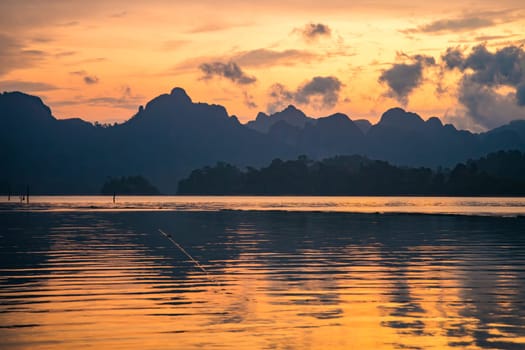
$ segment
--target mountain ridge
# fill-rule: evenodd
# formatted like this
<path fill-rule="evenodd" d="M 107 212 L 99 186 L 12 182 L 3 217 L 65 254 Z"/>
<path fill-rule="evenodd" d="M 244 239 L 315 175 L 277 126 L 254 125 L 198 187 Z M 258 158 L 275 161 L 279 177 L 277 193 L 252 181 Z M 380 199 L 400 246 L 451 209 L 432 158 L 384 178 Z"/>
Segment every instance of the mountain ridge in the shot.
<path fill-rule="evenodd" d="M 495 151 L 512 149 L 525 150 L 525 121 L 518 120 L 484 133 L 476 134 L 463 130 L 458 130 L 451 124 L 443 124 L 439 118 L 433 117 L 425 121 L 418 115 L 397 107 L 386 111 L 377 124 L 357 123 L 345 114 L 339 113 L 315 119 L 291 105 L 279 112 L 269 115 L 260 112 L 255 120 L 242 124 L 221 105 L 194 102 L 182 88 L 173 88 L 170 93 L 156 96 L 124 123 L 108 126 L 94 125 L 79 118 L 57 119 L 39 97 L 18 92 L 0 93 L 0 154 L 4 160 L 4 170 L 0 176 L 0 191 L 6 192 L 6 188 L 31 184 L 35 193 L 96 193 L 107 177 L 117 177 L 138 174 L 145 176 L 164 193 L 175 193 L 177 181 L 195 168 L 214 164 L 218 161 L 225 161 L 238 166 L 260 166 L 276 158 L 291 159 L 303 154 L 315 159 L 341 155 L 358 154 L 404 166 L 448 166 Z"/>

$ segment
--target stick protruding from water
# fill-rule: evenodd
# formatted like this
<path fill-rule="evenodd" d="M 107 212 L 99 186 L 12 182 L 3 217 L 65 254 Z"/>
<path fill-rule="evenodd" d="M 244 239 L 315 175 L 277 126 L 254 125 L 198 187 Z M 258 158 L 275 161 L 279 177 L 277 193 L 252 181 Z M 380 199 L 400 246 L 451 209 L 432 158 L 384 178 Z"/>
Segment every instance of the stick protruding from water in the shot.
<path fill-rule="evenodd" d="M 178 243 L 175 241 L 171 235 L 164 232 L 163 230 L 159 229 L 159 232 L 169 240 L 182 252 L 203 272 L 208 276 L 210 277 L 210 275 L 206 269 L 195 259 Z"/>

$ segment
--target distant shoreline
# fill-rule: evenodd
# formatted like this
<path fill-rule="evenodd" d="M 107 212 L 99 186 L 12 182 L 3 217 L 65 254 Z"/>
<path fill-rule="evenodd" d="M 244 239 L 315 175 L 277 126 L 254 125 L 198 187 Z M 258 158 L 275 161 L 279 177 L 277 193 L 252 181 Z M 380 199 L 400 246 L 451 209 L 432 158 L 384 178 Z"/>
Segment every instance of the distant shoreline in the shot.
<path fill-rule="evenodd" d="M 355 195 L 339 194 L 341 195 L 333 194 L 328 195 L 318 194 L 234 194 L 159 194 L 155 195 L 133 194 L 116 194 L 116 198 L 147 197 L 159 198 L 174 197 L 180 198 L 185 197 L 258 197 L 262 198 L 267 197 L 298 197 L 305 198 L 310 197 L 314 198 L 329 197 L 339 198 L 344 197 L 354 198 L 365 197 L 395 197 L 418 198 L 502 198 L 525 198 L 525 195 L 510 195 L 506 194 L 498 195 L 457 195 L 435 194 L 422 195 L 420 194 L 363 194 Z M 106 197 L 111 200 L 114 195 L 98 194 L 35 194 L 30 196 L 32 198 L 43 197 Z M 7 194 L 2 194 L 0 198 L 0 203 L 19 203 L 18 195 L 15 196 L 11 195 L 11 200 L 7 201 Z"/>
<path fill-rule="evenodd" d="M 300 212 L 311 213 L 315 212 L 330 213 L 397 215 L 447 215 L 509 217 L 525 217 L 525 197 L 494 197 L 394 196 L 238 196 L 121 196 L 114 203 L 111 196 L 36 196 L 28 203 L 0 201 L 0 212 L 5 213 L 28 212 L 67 212 L 78 213 L 101 212 L 231 212 L 243 213 L 254 212 L 260 213 L 269 212 L 281 212 L 285 213 Z"/>

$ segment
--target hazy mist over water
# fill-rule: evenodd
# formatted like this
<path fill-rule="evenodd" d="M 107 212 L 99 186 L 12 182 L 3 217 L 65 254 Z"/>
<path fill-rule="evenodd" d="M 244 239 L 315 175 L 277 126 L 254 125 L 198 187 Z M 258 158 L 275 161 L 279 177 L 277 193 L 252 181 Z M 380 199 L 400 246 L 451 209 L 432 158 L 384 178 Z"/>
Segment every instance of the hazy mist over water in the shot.
<path fill-rule="evenodd" d="M 318 203 L 352 202 L 356 198 L 279 198 L 287 210 L 296 202 L 299 211 L 220 211 L 217 207 L 232 202 L 272 207 L 277 198 L 261 198 L 257 205 L 252 198 L 212 198 L 196 197 L 190 210 L 180 210 L 177 206 L 190 201 L 190 197 L 159 200 L 170 210 L 153 210 L 150 204 L 140 210 L 111 209 L 108 196 L 93 198 L 80 205 L 72 198 L 62 197 L 49 212 L 34 197 L 31 210 L 21 211 L 3 202 L 0 215 L 0 338 L 4 349 L 88 348 L 121 349 L 199 348 L 274 349 L 400 349 L 517 349 L 525 347 L 525 218 L 496 216 L 333 213 L 305 211 Z M 453 200 L 484 208 L 523 208 L 523 199 L 463 199 L 429 198 L 426 203 L 444 202 L 448 207 Z M 384 202 L 420 203 L 424 198 L 368 198 L 375 206 L 387 207 Z M 203 270 L 180 249 L 159 233 L 158 228 L 163 230 L 201 265 Z M 129 199 L 129 205 L 117 196 L 117 205 L 137 208 L 138 201 Z"/>

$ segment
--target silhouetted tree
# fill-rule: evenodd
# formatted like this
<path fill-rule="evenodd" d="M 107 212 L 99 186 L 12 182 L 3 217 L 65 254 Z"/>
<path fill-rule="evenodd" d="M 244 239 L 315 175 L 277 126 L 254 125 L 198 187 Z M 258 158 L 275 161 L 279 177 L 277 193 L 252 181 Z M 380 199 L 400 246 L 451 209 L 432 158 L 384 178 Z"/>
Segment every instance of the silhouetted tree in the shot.
<path fill-rule="evenodd" d="M 396 167 L 384 161 L 376 161 L 360 156 L 340 156 L 317 161 L 310 160 L 304 155 L 295 160 L 284 161 L 278 158 L 273 160 L 268 166 L 260 169 L 249 167 L 244 171 L 226 163 L 219 163 L 215 166 L 194 170 L 188 178 L 179 182 L 179 194 L 255 194 L 278 195 L 520 195 L 525 194 L 525 155 L 519 152 L 511 151 L 494 153 L 480 159 L 457 164 L 450 172 L 440 168 L 434 171 L 429 168 Z"/>

